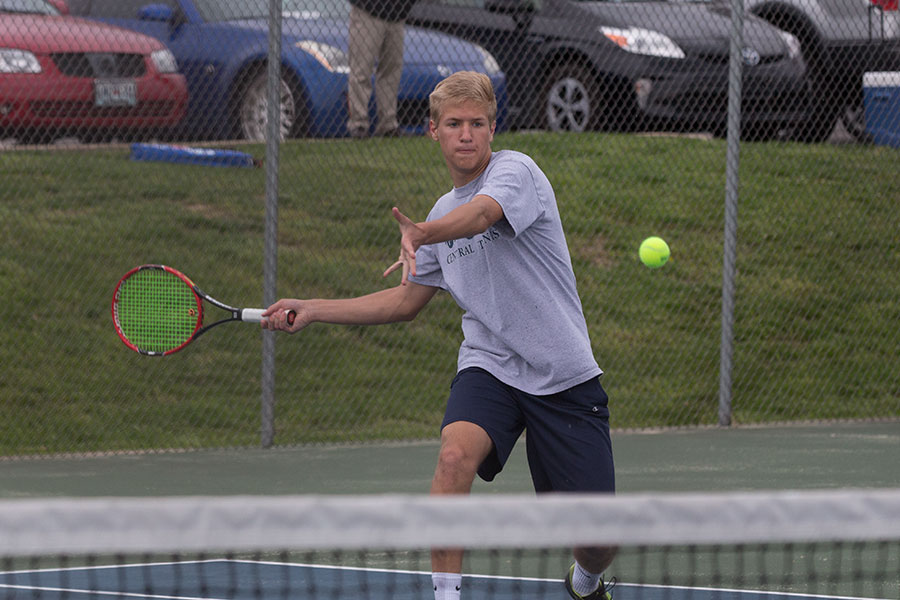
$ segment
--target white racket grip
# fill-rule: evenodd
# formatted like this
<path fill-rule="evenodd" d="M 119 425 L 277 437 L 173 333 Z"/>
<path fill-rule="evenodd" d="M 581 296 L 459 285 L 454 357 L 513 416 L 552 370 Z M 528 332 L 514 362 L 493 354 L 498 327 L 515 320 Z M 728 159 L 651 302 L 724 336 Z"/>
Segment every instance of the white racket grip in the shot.
<path fill-rule="evenodd" d="M 265 309 L 250 308 L 246 308 L 241 310 L 241 320 L 245 322 L 256 323 L 263 321 L 262 315 Z"/>
<path fill-rule="evenodd" d="M 258 323 L 265 320 L 262 315 L 265 309 L 251 308 L 241 309 L 241 321 L 253 323 Z M 293 310 L 289 310 L 287 316 L 288 324 L 292 326 L 296 314 Z"/>

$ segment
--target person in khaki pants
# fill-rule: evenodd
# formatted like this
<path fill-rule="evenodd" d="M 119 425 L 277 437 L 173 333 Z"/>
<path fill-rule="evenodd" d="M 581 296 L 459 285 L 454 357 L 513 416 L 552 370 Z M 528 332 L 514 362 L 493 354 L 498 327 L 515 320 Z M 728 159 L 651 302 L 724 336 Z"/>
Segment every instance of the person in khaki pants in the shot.
<path fill-rule="evenodd" d="M 352 5 L 349 26 L 349 54 L 350 72 L 348 86 L 348 131 L 351 137 L 359 139 L 368 137 L 370 129 L 368 106 L 372 91 L 372 73 L 375 75 L 375 97 L 377 112 L 375 136 L 398 136 L 397 104 L 398 91 L 403 65 L 403 49 L 405 21 L 416 0 L 350 0 Z"/>

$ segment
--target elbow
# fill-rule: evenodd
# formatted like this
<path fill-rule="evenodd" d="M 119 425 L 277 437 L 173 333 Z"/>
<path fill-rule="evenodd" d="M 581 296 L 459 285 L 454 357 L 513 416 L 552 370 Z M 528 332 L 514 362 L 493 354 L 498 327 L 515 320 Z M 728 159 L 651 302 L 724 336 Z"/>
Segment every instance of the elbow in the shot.
<path fill-rule="evenodd" d="M 485 197 L 486 199 L 482 202 L 479 214 L 479 233 L 485 231 L 502 219 L 504 215 L 502 208 L 493 198 Z"/>
<path fill-rule="evenodd" d="M 419 311 L 417 308 L 404 301 L 402 301 L 394 306 L 387 321 L 392 323 L 401 322 L 408 322 L 414 320 Z"/>
<path fill-rule="evenodd" d="M 410 322 L 414 320 L 418 314 L 418 310 L 412 310 L 407 307 L 402 307 L 401 305 L 395 313 L 394 318 L 394 322 Z"/>

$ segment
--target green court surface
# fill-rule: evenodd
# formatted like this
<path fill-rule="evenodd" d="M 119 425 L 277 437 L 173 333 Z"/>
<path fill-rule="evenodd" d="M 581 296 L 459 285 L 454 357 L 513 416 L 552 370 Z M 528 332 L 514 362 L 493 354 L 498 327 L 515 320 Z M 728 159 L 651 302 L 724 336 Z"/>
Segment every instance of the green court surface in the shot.
<path fill-rule="evenodd" d="M 83 496 L 122 496 L 427 493 L 438 448 L 437 441 L 372 445 L 143 453 L 71 457 L 0 459 L 0 498 Z M 640 432 L 613 432 L 619 493 L 900 487 L 900 421 Z M 218 598 L 257 600 L 308 599 L 346 596 L 348 584 L 355 595 L 376 600 L 426 598 L 432 595 L 427 552 L 376 552 L 363 558 L 357 555 L 256 555 L 229 559 L 204 557 L 200 562 L 184 557 L 148 562 L 103 564 L 9 563 L 0 570 L 0 597 L 41 597 L 50 600 L 94 600 L 114 596 L 140 600 Z M 801 544 L 798 548 L 771 546 L 726 549 L 673 548 L 664 553 L 624 547 L 616 558 L 617 598 L 636 600 L 832 600 L 897 598 L 900 582 L 894 574 L 900 561 L 896 548 L 857 544 L 830 549 Z M 567 549 L 545 554 L 530 551 L 470 552 L 467 557 L 466 597 L 540 600 L 565 597 L 560 580 L 571 560 Z M 495 483 L 476 482 L 476 494 L 531 492 L 531 485 L 522 442 Z M 818 566 L 844 563 L 866 565 L 862 570 L 835 569 L 841 580 Z"/>
<path fill-rule="evenodd" d="M 427 493 L 438 448 L 437 441 L 357 446 L 316 446 L 289 448 L 175 452 L 51 458 L 0 459 L 0 497 L 197 495 Z M 725 429 L 712 428 L 637 432 L 613 432 L 618 492 L 762 490 L 840 488 L 900 487 L 900 421 L 884 422 L 811 424 Z M 476 482 L 475 493 L 516 493 L 532 491 L 522 442 L 494 483 Z"/>

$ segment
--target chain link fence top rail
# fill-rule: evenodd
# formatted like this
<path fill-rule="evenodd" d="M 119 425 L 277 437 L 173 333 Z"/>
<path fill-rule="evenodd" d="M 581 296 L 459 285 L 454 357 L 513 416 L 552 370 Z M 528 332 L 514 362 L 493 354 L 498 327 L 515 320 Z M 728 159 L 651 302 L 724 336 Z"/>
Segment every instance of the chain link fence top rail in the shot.
<path fill-rule="evenodd" d="M 278 201 L 277 290 L 279 296 L 333 297 L 363 294 L 398 283 L 380 275 L 396 255 L 399 236 L 389 210 L 396 205 L 414 219 L 424 219 L 434 200 L 451 186 L 439 149 L 427 134 L 427 97 L 437 81 L 458 69 L 489 74 L 501 103 L 494 149 L 514 148 L 532 155 L 554 184 L 594 349 L 610 394 L 614 429 L 706 425 L 718 422 L 729 55 L 732 4 L 716 2 L 629 2 L 420 0 L 406 19 L 395 128 L 383 126 L 391 117 L 371 94 L 368 129 L 349 135 L 350 5 L 342 0 L 284 0 L 277 112 L 281 140 L 274 185 L 266 182 L 267 73 L 269 0 L 0 0 L 0 286 L 3 292 L 0 395 L 0 456 L 259 445 L 261 437 L 262 335 L 254 326 L 227 326 L 166 359 L 137 356 L 120 343 L 110 321 L 110 300 L 118 278 L 143 263 L 170 264 L 222 301 L 241 306 L 262 306 L 267 201 Z M 742 86 L 731 423 L 900 418 L 900 256 L 898 219 L 900 102 L 897 97 L 899 19 L 895 1 L 745 0 L 741 41 Z M 415 322 L 373 328 L 312 326 L 298 335 L 275 338 L 274 444 L 292 444 L 435 438 L 461 340 L 460 311 L 448 295 L 439 293 Z M 673 257 L 662 269 L 647 269 L 636 258 L 640 241 L 655 234 L 669 242 Z"/>

